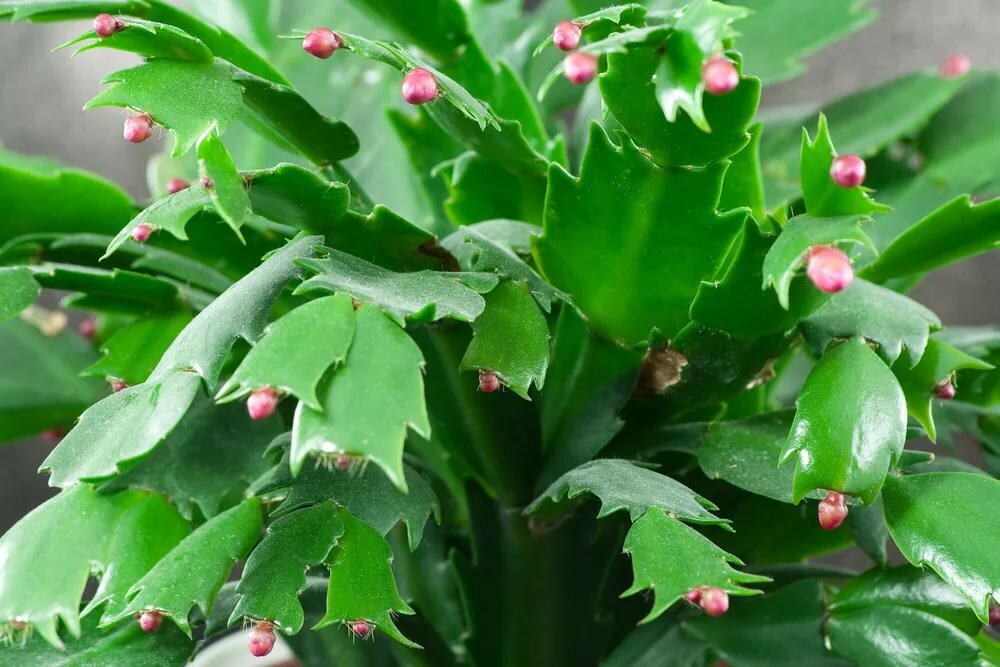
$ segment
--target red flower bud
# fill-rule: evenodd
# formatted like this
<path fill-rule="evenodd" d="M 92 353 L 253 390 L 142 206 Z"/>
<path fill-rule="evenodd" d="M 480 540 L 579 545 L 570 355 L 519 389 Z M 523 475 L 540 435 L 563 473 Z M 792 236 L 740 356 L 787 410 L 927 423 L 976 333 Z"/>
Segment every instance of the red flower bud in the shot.
<path fill-rule="evenodd" d="M 252 420 L 261 420 L 270 417 L 274 412 L 279 402 L 280 398 L 277 392 L 270 387 L 265 387 L 252 393 L 247 401 L 247 409 Z"/>
<path fill-rule="evenodd" d="M 740 81 L 739 73 L 731 61 L 724 57 L 718 56 L 708 60 L 702 67 L 702 81 L 706 91 L 713 95 L 725 95 L 737 87 Z"/>
<path fill-rule="evenodd" d="M 368 637 L 373 630 L 373 626 L 364 620 L 358 620 L 360 621 L 349 622 L 348 626 L 350 630 L 354 635 L 363 639 L 364 638 Z"/>
<path fill-rule="evenodd" d="M 721 616 L 728 610 L 729 604 L 729 597 L 727 592 L 719 588 L 709 587 L 703 589 L 699 603 L 703 610 L 709 615 L 715 617 Z"/>
<path fill-rule="evenodd" d="M 276 642 L 276 637 L 273 624 L 267 621 L 261 621 L 249 632 L 248 644 L 250 653 L 255 657 L 264 657 L 271 653 Z"/>
<path fill-rule="evenodd" d="M 152 632 L 157 630 L 162 623 L 162 615 L 158 612 L 154 610 L 148 610 L 143 612 L 139 615 L 138 622 L 141 629 L 145 632 Z"/>
<path fill-rule="evenodd" d="M 574 52 L 567 55 L 563 61 L 563 72 L 566 78 L 575 85 L 585 85 L 592 81 L 596 75 L 598 62 L 597 57 L 591 54 L 580 52 Z"/>
<path fill-rule="evenodd" d="M 968 56 L 961 54 L 955 54 L 946 58 L 941 64 L 939 69 L 940 75 L 944 78 L 956 78 L 966 75 L 971 69 L 971 61 Z"/>
<path fill-rule="evenodd" d="M 702 593 L 700 589 L 695 588 L 688 591 L 685 595 L 685 600 L 693 604 L 698 604 L 701 598 Z"/>
<path fill-rule="evenodd" d="M 78 333 L 84 338 L 88 340 L 92 339 L 96 333 L 96 324 L 95 320 L 89 318 L 82 321 L 78 326 Z"/>
<path fill-rule="evenodd" d="M 118 378 L 108 378 L 111 385 L 112 392 L 117 393 L 124 390 L 128 388 L 129 386 L 125 381 Z"/>
<path fill-rule="evenodd" d="M 131 235 L 135 241 L 141 244 L 146 243 L 154 230 L 150 225 L 140 223 L 132 230 Z"/>
<path fill-rule="evenodd" d="M 848 513 L 848 509 L 845 503 L 845 499 L 843 495 L 839 493 L 831 491 L 827 495 L 824 500 L 820 502 L 818 509 L 818 517 L 820 525 L 824 530 L 831 531 L 839 527 L 847 517 Z"/>
<path fill-rule="evenodd" d="M 577 48 L 581 39 L 582 27 L 579 25 L 570 21 L 562 21 L 555 26 L 553 33 L 553 42 L 558 49 L 565 51 L 571 51 Z"/>
<path fill-rule="evenodd" d="M 141 143 L 147 140 L 152 135 L 153 127 L 153 122 L 151 118 L 148 114 L 141 113 L 136 115 L 131 116 L 125 121 L 123 135 L 125 140 L 131 143 Z"/>
<path fill-rule="evenodd" d="M 479 375 L 479 390 L 484 393 L 492 393 L 497 391 L 500 386 L 500 381 L 494 372 L 490 371 L 480 370 Z"/>
<path fill-rule="evenodd" d="M 1000 625 L 1000 606 L 991 605 L 989 611 L 989 625 L 994 626 Z"/>
<path fill-rule="evenodd" d="M 850 261 L 844 252 L 837 248 L 821 246 L 816 246 L 810 252 L 807 267 L 807 275 L 818 289 L 827 293 L 834 293 L 842 291 L 853 281 L 854 275 Z"/>
<path fill-rule="evenodd" d="M 432 73 L 421 67 L 410 71 L 404 76 L 401 87 L 402 96 L 408 104 L 419 105 L 435 100 L 439 92 L 438 82 Z"/>
<path fill-rule="evenodd" d="M 865 179 L 866 175 L 866 165 L 864 160 L 858 156 L 853 154 L 849 154 L 836 157 L 831 164 L 830 175 L 835 184 L 842 188 L 852 188 L 861 185 Z"/>
<path fill-rule="evenodd" d="M 957 392 L 955 386 L 950 381 L 946 380 L 938 384 L 934 389 L 934 393 L 939 399 L 946 400 L 951 400 L 955 398 Z"/>
<path fill-rule="evenodd" d="M 99 37 L 104 38 L 109 37 L 125 28 L 125 26 L 123 22 L 108 14 L 104 13 L 97 16 L 93 22 L 93 30 Z"/>
<path fill-rule="evenodd" d="M 326 59 L 332 56 L 336 50 L 340 48 L 343 44 L 342 40 L 339 35 L 327 28 L 323 27 L 314 29 L 304 37 L 302 45 L 305 52 L 319 59 Z"/>
<path fill-rule="evenodd" d="M 170 194 L 175 194 L 190 187 L 190 183 L 184 179 L 178 178 L 171 178 L 166 185 L 166 191 Z"/>

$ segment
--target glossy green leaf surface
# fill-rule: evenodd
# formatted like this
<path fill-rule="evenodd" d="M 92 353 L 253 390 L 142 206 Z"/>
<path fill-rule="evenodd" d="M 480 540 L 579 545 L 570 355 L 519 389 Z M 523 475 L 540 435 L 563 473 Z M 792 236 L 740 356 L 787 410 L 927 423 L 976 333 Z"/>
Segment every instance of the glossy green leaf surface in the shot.
<path fill-rule="evenodd" d="M 829 218 L 814 218 L 808 215 L 799 215 L 788 221 L 765 257 L 763 266 L 764 288 L 773 286 L 778 296 L 779 302 L 783 308 L 788 309 L 790 302 L 789 294 L 792 282 L 811 248 L 816 245 L 826 245 L 850 243 L 859 244 L 874 250 L 874 244 L 861 226 L 872 221 L 869 217 L 852 215 Z"/>
<path fill-rule="evenodd" d="M 715 214 L 725 168 L 718 164 L 699 170 L 667 171 L 656 166 L 626 139 L 621 149 L 613 145 L 600 126 L 594 126 L 578 180 L 556 165 L 550 169 L 544 233 L 534 244 L 539 267 L 554 286 L 570 294 L 597 332 L 631 343 L 647 340 L 652 329 L 657 328 L 666 336 L 672 336 L 687 323 L 689 308 L 701 280 L 713 277 L 742 223 L 743 213 L 720 215 Z M 616 174 L 631 173 L 630 179 L 616 178 Z"/>
<path fill-rule="evenodd" d="M 402 464 L 403 444 L 409 429 L 426 438 L 430 433 L 422 379 L 423 356 L 412 339 L 376 307 L 365 305 L 358 309 L 354 341 L 345 363 L 321 390 L 319 398 L 323 411 L 315 411 L 301 402 L 296 410 L 291 449 L 292 472 L 298 475 L 309 455 L 335 456 L 341 453 L 365 457 L 383 469 L 394 484 L 402 490 L 407 489 Z"/>
<path fill-rule="evenodd" d="M 859 497 L 866 505 L 875 500 L 890 468 L 895 464 L 903 448 L 906 436 L 906 404 L 900 385 L 885 363 L 861 340 L 856 338 L 847 341 L 827 352 L 812 370 L 796 402 L 797 411 L 781 462 L 785 463 L 792 458 L 797 459 L 792 494 L 795 503 L 814 490 L 832 490 Z"/>
<path fill-rule="evenodd" d="M 64 48 L 86 42 L 74 55 L 96 48 L 105 47 L 139 54 L 148 58 L 167 58 L 187 61 L 212 62 L 213 54 L 204 43 L 177 27 L 162 23 L 129 17 L 118 18 L 125 27 L 119 31 L 107 37 L 101 37 L 91 30 L 59 47 Z"/>
<path fill-rule="evenodd" d="M 24 267 L 2 267 L 0 271 L 0 322 L 8 320 L 20 313 L 34 302 L 40 292 L 41 288 L 33 277 L 31 270 Z"/>
<path fill-rule="evenodd" d="M 225 146 L 220 139 L 216 128 L 211 128 L 198 140 L 197 153 L 202 185 L 206 187 L 216 211 L 242 240 L 240 229 L 246 222 L 252 211 L 251 203 L 246 190 L 243 179 Z"/>
<path fill-rule="evenodd" d="M 108 484 L 110 488 L 132 487 L 152 490 L 168 496 L 185 517 L 190 519 L 197 515 L 209 518 L 230 507 L 250 483 L 266 471 L 271 465 L 270 457 L 265 458 L 265 451 L 270 443 L 282 430 L 279 419 L 252 421 L 243 405 L 215 406 L 208 397 L 199 396 L 178 426 L 146 459 Z"/>
<path fill-rule="evenodd" d="M 524 399 L 529 400 L 528 391 L 532 384 L 539 391 L 542 387 L 549 361 L 549 330 L 544 316 L 525 283 L 503 281 L 485 297 L 487 309 L 472 324 L 474 336 L 461 362 L 460 370 L 482 370 L 494 372 L 502 383 Z"/>
<path fill-rule="evenodd" d="M 910 563 L 920 566 L 928 566 L 962 593 L 981 621 L 986 622 L 991 601 L 1000 581 L 1000 557 L 983 542 L 996 532 L 997 517 L 991 510 L 994 501 L 1000 494 L 1000 482 L 984 476 L 967 473 L 926 473 L 899 478 L 888 477 L 883 493 L 886 520 L 893 540 Z M 969 530 L 969 526 L 977 526 L 976 530 Z"/>
<path fill-rule="evenodd" d="M 573 505 L 572 501 L 584 495 L 596 497 L 601 503 L 599 519 L 620 510 L 627 510 L 632 521 L 637 521 L 653 507 L 670 516 L 694 523 L 723 525 L 728 522 L 713 515 L 712 511 L 718 509 L 713 503 L 677 481 L 657 472 L 617 459 L 598 459 L 575 468 L 558 479 L 530 505 L 525 509 L 525 513 L 548 517 L 556 516 Z"/>
<path fill-rule="evenodd" d="M 653 606 L 643 622 L 652 621 L 693 588 L 707 586 L 720 588 L 735 596 L 751 595 L 760 593 L 743 585 L 769 581 L 767 577 L 739 572 L 731 566 L 741 564 L 738 558 L 725 552 L 695 530 L 672 518 L 659 508 L 653 507 L 633 524 L 625 540 L 624 551 L 631 556 L 634 573 L 634 583 L 622 596 L 632 595 L 651 588 L 654 596 Z"/>
<path fill-rule="evenodd" d="M 887 207 L 878 204 L 873 201 L 863 186 L 844 188 L 836 184 L 831 177 L 831 166 L 837 154 L 834 148 L 825 116 L 820 115 L 816 137 L 810 140 L 807 130 L 803 132 L 801 159 L 801 180 L 802 194 L 808 214 L 814 218 L 859 215 L 868 215 L 887 210 Z"/>
<path fill-rule="evenodd" d="M 221 401 L 237 400 L 258 389 L 270 387 L 282 393 L 293 395 L 315 411 L 322 409 L 316 394 L 316 388 L 329 367 L 343 363 L 354 336 L 355 322 L 354 312 L 350 297 L 339 295 L 320 298 L 302 305 L 281 318 L 267 328 L 263 338 L 257 342 L 234 373 L 218 392 L 217 399 Z M 317 346 L 314 341 L 317 334 L 323 335 L 323 344 Z"/>
<path fill-rule="evenodd" d="M 228 577 L 235 561 L 244 559 L 257 540 L 261 527 L 261 508 L 259 499 L 251 498 L 210 520 L 195 530 L 160 561 L 128 591 L 128 607 L 110 621 L 112 622 L 132 616 L 146 609 L 157 609 L 171 620 L 187 635 L 191 636 L 190 612 L 197 605 L 206 616 L 211 610 L 216 595 Z"/>
<path fill-rule="evenodd" d="M 236 588 L 237 601 L 230 618 L 230 625 L 244 618 L 271 621 L 286 634 L 297 634 L 304 624 L 304 612 L 298 596 L 306 588 L 306 570 L 325 562 L 345 529 L 334 502 L 329 501 L 291 513 L 270 524 L 263 538 L 247 559 L 241 579 Z"/>
<path fill-rule="evenodd" d="M 159 361 L 162 355 L 180 332 L 192 319 L 190 313 L 183 311 L 154 313 L 137 319 L 118 330 L 101 345 L 102 358 L 84 371 L 85 374 L 103 378 L 109 377 L 123 380 L 130 385 L 141 384 L 146 380 Z"/>
<path fill-rule="evenodd" d="M 188 240 L 186 227 L 193 217 L 213 204 L 210 192 L 196 185 L 158 200 L 131 219 L 125 227 L 118 231 L 108 247 L 103 259 L 107 258 L 132 238 L 133 230 L 141 224 L 145 225 L 154 229 L 166 231 L 181 240 Z"/>
<path fill-rule="evenodd" d="M 80 486 L 55 496 L 24 517 L 0 539 L 0 579 L 4 592 L 0 607 L 0 620 L 25 622 L 52 646 L 62 647 L 58 631 L 61 623 L 74 638 L 81 636 L 80 605 L 85 586 L 95 565 L 103 571 L 102 581 L 88 610 L 108 603 L 105 616 L 124 607 L 126 590 L 156 562 L 188 533 L 188 526 L 161 496 L 135 492 L 104 496 L 85 486 Z"/>
<path fill-rule="evenodd" d="M 921 359 L 927 346 L 930 332 L 941 327 L 941 321 L 932 311 L 906 296 L 861 279 L 856 279 L 843 291 L 833 295 L 826 303 L 802 322 L 800 328 L 807 342 L 816 354 L 820 355 L 831 341 L 859 336 L 878 344 L 880 354 L 890 366 L 899 359 L 904 347 L 906 351 L 906 367 L 912 367 Z"/>
<path fill-rule="evenodd" d="M 185 154 L 214 124 L 220 134 L 224 133 L 242 109 L 242 89 L 230 77 L 229 68 L 219 63 L 197 63 L 163 59 L 156 59 L 130 69 L 114 73 L 104 79 L 104 83 L 111 86 L 87 103 L 85 109 L 107 106 L 125 107 L 149 114 L 155 122 L 171 131 L 175 138 L 172 154 L 177 157 Z M 212 90 L 212 95 L 203 94 L 207 90 Z"/>
<path fill-rule="evenodd" d="M 749 128 L 750 138 L 749 143 L 732 156 L 723 185 L 719 206 L 720 211 L 744 207 L 749 208 L 754 220 L 766 220 L 764 187 L 760 156 L 760 142 L 762 134 L 762 125 L 758 122 Z"/>
<path fill-rule="evenodd" d="M 423 271 L 408 273 L 397 273 L 367 262 L 359 258 L 331 248 L 324 248 L 322 258 L 303 260 L 300 265 L 314 275 L 303 283 L 295 292 L 302 293 L 322 291 L 348 294 L 358 300 L 380 308 L 394 321 L 403 326 L 407 320 L 419 322 L 434 321 L 446 317 L 469 322 L 474 321 L 485 309 L 485 301 L 480 294 L 466 286 L 452 274 Z M 497 277 L 487 274 L 481 274 L 496 286 Z"/>
<path fill-rule="evenodd" d="M 334 550 L 329 556 L 330 574 L 326 613 L 315 627 L 319 628 L 338 623 L 365 620 L 378 630 L 405 646 L 417 646 L 398 631 L 393 618 L 396 614 L 413 614 L 413 610 L 400 598 L 391 565 L 393 557 L 389 546 L 378 532 L 344 510 L 340 510 L 344 531 Z"/>
<path fill-rule="evenodd" d="M 858 547 L 878 565 L 885 568 L 888 564 L 888 548 L 889 534 L 884 518 L 883 504 L 880 497 L 868 507 L 863 505 L 852 507 L 845 523 L 847 530 L 851 535 Z M 900 458 L 899 467 L 904 468 L 906 458 L 909 452 L 905 449 Z"/>
<path fill-rule="evenodd" d="M 938 384 L 951 378 L 956 371 L 967 369 L 985 371 L 994 368 L 989 363 L 979 360 L 948 344 L 931 338 L 922 358 L 918 364 L 912 367 L 898 362 L 892 367 L 906 398 L 908 411 L 926 430 L 928 435 L 932 440 L 936 440 L 936 429 L 932 413 L 932 404 L 935 397 L 934 390 Z"/>

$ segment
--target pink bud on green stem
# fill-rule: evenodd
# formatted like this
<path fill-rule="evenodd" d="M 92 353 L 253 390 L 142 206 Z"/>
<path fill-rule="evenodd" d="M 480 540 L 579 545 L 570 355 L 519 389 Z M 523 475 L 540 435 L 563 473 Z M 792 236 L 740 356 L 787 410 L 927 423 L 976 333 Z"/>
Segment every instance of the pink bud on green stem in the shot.
<path fill-rule="evenodd" d="M 591 82 L 596 76 L 598 62 L 597 57 L 591 54 L 577 51 L 569 54 L 564 58 L 562 67 L 564 75 L 571 83 L 578 85 L 585 85 Z"/>
<path fill-rule="evenodd" d="M 437 80 L 431 72 L 422 68 L 416 68 L 407 73 L 404 77 L 401 86 L 402 96 L 407 103 L 414 105 L 421 105 L 433 101 L 439 93 L 439 86 Z"/>
<path fill-rule="evenodd" d="M 130 386 L 124 380 L 117 378 L 108 378 L 113 393 L 117 393 L 122 391 L 128 388 Z"/>
<path fill-rule="evenodd" d="M 830 172 L 831 178 L 837 186 L 847 189 L 859 186 L 864 182 L 866 175 L 866 163 L 859 155 L 850 154 L 836 157 L 832 162 Z"/>
<path fill-rule="evenodd" d="M 954 54 L 947 57 L 941 64 L 939 69 L 940 75 L 944 78 L 957 78 L 963 76 L 969 72 L 972 64 L 970 58 L 963 54 Z"/>
<path fill-rule="evenodd" d="M 736 68 L 730 60 L 721 56 L 717 56 L 708 60 L 702 67 L 702 81 L 707 93 L 718 96 L 727 94 L 739 85 L 740 77 Z"/>
<path fill-rule="evenodd" d="M 583 28 L 579 25 L 570 21 L 562 21 L 555 26 L 553 33 L 553 42 L 558 49 L 565 51 L 573 51 L 579 44 Z"/>
<path fill-rule="evenodd" d="M 711 616 L 716 617 L 723 615 L 728 610 L 729 604 L 729 597 L 727 592 L 721 588 L 707 587 L 702 590 L 699 603 L 705 613 Z"/>
<path fill-rule="evenodd" d="M 168 194 L 175 194 L 190 187 L 190 183 L 182 178 L 171 178 L 166 185 L 166 190 Z"/>
<path fill-rule="evenodd" d="M 843 494 L 834 491 L 830 491 L 818 507 L 818 519 L 821 526 L 824 530 L 831 531 L 839 527 L 847 517 L 848 511 Z"/>
<path fill-rule="evenodd" d="M 144 113 L 129 116 L 124 125 L 123 136 L 125 140 L 131 143 L 141 143 L 149 139 L 152 134 L 153 128 L 153 122 L 150 116 Z"/>
<path fill-rule="evenodd" d="M 944 400 L 951 400 L 955 398 L 957 392 L 953 383 L 948 380 L 944 380 L 935 386 L 934 393 L 937 398 Z"/>
<path fill-rule="evenodd" d="M 263 657 L 270 654 L 276 642 L 276 637 L 273 623 L 266 621 L 261 621 L 249 632 L 248 645 L 250 653 L 255 657 Z"/>
<path fill-rule="evenodd" d="M 141 244 L 146 243 L 155 229 L 151 226 L 146 224 L 140 223 L 132 230 L 131 235 L 136 242 Z"/>
<path fill-rule="evenodd" d="M 838 248 L 823 246 L 814 246 L 808 255 L 807 272 L 808 277 L 818 289 L 826 293 L 837 293 L 848 287 L 854 278 L 853 268 L 847 255 Z"/>
<path fill-rule="evenodd" d="M 328 28 L 322 27 L 313 30 L 304 37 L 302 45 L 305 52 L 319 59 L 326 59 L 332 56 L 343 44 L 342 40 L 339 35 Z"/>
<path fill-rule="evenodd" d="M 148 610 L 141 613 L 138 618 L 138 622 L 141 629 L 145 632 L 154 632 L 162 625 L 162 615 L 158 612 L 154 610 Z"/>
<path fill-rule="evenodd" d="M 352 634 L 363 639 L 368 637 L 373 630 L 373 626 L 366 621 L 362 620 L 352 622 L 348 622 L 348 626 Z"/>
<path fill-rule="evenodd" d="M 124 23 L 106 12 L 97 16 L 93 22 L 93 30 L 100 38 L 106 38 L 111 36 L 125 28 Z"/>
<path fill-rule="evenodd" d="M 272 387 L 264 387 L 252 393 L 247 401 L 247 407 L 249 415 L 253 420 L 260 420 L 268 418 L 273 414 L 279 402 L 280 398 L 277 392 Z"/>
<path fill-rule="evenodd" d="M 500 381 L 494 372 L 486 370 L 480 370 L 479 375 L 479 390 L 484 393 L 492 393 L 497 391 L 500 386 Z"/>

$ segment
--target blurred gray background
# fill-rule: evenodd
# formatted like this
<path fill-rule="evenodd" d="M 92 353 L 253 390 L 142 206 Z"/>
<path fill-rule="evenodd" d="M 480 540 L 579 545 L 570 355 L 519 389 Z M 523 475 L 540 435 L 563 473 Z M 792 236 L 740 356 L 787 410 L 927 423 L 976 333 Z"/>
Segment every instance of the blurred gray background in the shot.
<path fill-rule="evenodd" d="M 124 112 L 105 108 L 83 113 L 81 106 L 101 89 L 100 81 L 106 74 L 135 63 L 135 57 L 107 50 L 96 50 L 71 60 L 69 50 L 50 53 L 52 48 L 80 34 L 88 24 L 14 25 L 0 23 L 0 142 L 19 153 L 51 155 L 68 164 L 88 169 L 118 182 L 140 200 L 148 196 L 145 177 L 146 159 L 156 151 L 155 142 L 133 147 L 120 139 Z M 915 69 L 934 66 L 950 53 L 967 53 L 978 67 L 1000 68 L 1000 2 L 989 0 L 873 0 L 881 16 L 872 26 L 809 59 L 809 71 L 800 79 L 766 90 L 764 103 L 769 106 L 828 100 Z M 940 315 L 946 324 L 982 324 L 1000 321 L 1000 311 L 992 284 L 1000 263 L 1000 256 L 996 253 L 937 272 L 914 292 L 914 296 Z M 50 493 L 45 480 L 34 473 L 52 445 L 37 441 L 28 441 L 7 446 L 0 457 L 0 534 Z M 830 2 L 851 2 L 855 0 L 826 0 Z"/>

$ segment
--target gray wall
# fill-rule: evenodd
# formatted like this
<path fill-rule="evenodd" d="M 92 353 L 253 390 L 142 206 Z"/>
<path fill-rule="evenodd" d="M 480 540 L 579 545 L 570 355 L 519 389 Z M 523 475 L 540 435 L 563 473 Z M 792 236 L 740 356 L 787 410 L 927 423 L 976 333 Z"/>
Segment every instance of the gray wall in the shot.
<path fill-rule="evenodd" d="M 87 23 L 42 25 L 0 25 L 0 140 L 11 149 L 27 153 L 46 154 L 113 179 L 141 199 L 147 195 L 144 172 L 146 159 L 154 150 L 154 145 L 130 146 L 121 140 L 122 110 L 103 109 L 82 113 L 81 106 L 100 89 L 100 78 L 135 61 L 130 56 L 98 49 L 71 60 L 69 50 L 51 53 L 49 49 L 85 31 Z M 874 0 L 882 16 L 872 27 L 811 58 L 809 74 L 798 80 L 767 90 L 764 103 L 769 105 L 826 100 L 918 68 L 934 65 L 950 53 L 968 53 L 979 67 L 1000 67 L 1000 3 L 990 0 Z M 980 324 L 1000 321 L 991 281 L 1000 261 L 996 254 L 936 273 L 914 294 L 950 324 Z M 36 441 L 8 446 L 0 455 L 0 532 L 35 505 L 49 492 L 44 479 L 33 474 L 49 447 Z"/>

